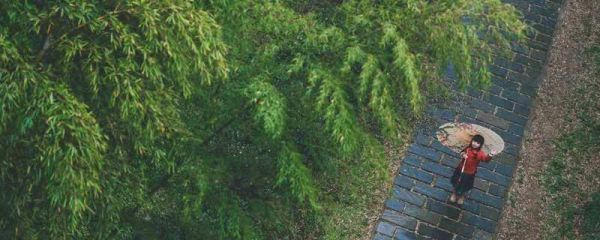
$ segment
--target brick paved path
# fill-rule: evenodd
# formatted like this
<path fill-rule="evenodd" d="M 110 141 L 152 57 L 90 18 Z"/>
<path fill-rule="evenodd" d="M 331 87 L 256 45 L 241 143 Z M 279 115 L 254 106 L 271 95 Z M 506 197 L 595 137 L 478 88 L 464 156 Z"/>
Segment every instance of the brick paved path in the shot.
<path fill-rule="evenodd" d="M 526 21 L 539 31 L 530 36 L 527 46 L 514 46 L 515 58 L 507 60 L 499 59 L 490 68 L 494 76 L 492 80 L 493 84 L 489 91 L 469 91 L 467 95 L 462 95 L 445 108 L 430 106 L 428 114 L 435 122 L 434 127 L 444 122 L 452 121 L 457 114 L 463 122 L 472 122 L 492 129 L 502 136 L 506 144 L 505 150 L 490 162 L 480 164 L 474 186 L 461 210 L 448 202 L 451 186 L 449 178 L 460 157 L 434 139 L 435 128 L 429 126 L 420 126 L 394 180 L 394 185 L 372 238 L 377 240 L 398 239 L 493 239 L 499 217 L 506 199 L 507 190 L 511 183 L 525 124 L 527 123 L 532 101 L 536 93 L 540 75 L 552 37 L 560 5 L 560 0 L 514 0 L 508 1 L 522 11 Z M 450 70 L 448 81 L 455 81 Z"/>

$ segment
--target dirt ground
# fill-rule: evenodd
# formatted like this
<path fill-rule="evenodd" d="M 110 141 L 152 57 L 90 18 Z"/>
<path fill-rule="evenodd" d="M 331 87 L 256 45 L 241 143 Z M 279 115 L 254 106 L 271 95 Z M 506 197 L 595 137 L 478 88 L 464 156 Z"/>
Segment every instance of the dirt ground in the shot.
<path fill-rule="evenodd" d="M 546 196 L 540 181 L 540 177 L 548 162 L 554 154 L 552 140 L 574 128 L 577 122 L 570 122 L 565 120 L 567 116 L 574 116 L 575 112 L 571 106 L 573 101 L 568 101 L 576 96 L 576 87 L 600 81 L 593 74 L 591 59 L 586 52 L 600 35 L 600 0 L 566 0 L 558 21 L 554 39 L 540 85 L 523 141 L 514 181 L 509 191 L 508 199 L 498 229 L 497 239 L 541 239 L 544 235 L 544 219 L 548 216 Z"/>

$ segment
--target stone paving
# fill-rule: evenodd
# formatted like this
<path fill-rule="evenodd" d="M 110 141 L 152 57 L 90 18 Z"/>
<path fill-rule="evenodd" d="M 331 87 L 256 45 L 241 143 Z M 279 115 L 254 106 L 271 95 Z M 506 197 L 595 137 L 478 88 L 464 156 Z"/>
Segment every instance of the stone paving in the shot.
<path fill-rule="evenodd" d="M 505 2 L 512 4 L 523 13 L 524 20 L 538 31 L 528 36 L 528 43 L 524 46 L 513 46 L 515 56 L 511 59 L 497 59 L 490 69 L 493 74 L 492 87 L 487 91 L 471 90 L 466 94 L 462 94 L 445 108 L 431 105 L 427 113 L 434 121 L 433 126 L 438 126 L 444 122 L 453 121 L 456 115 L 461 121 L 474 123 L 487 127 L 497 132 L 506 142 L 505 150 L 490 162 L 480 164 L 473 189 L 461 209 L 448 202 L 452 187 L 449 179 L 459 161 L 459 156 L 435 140 L 435 129 L 431 125 L 419 127 L 394 180 L 394 184 L 372 238 L 377 240 L 400 239 L 493 239 L 501 212 L 507 196 L 507 191 L 512 181 L 520 145 L 529 114 L 532 101 L 536 93 L 540 76 L 552 38 L 558 15 L 558 10 L 562 3 L 558 0 L 510 0 Z M 451 82 L 455 81 L 450 70 L 447 80 Z"/>

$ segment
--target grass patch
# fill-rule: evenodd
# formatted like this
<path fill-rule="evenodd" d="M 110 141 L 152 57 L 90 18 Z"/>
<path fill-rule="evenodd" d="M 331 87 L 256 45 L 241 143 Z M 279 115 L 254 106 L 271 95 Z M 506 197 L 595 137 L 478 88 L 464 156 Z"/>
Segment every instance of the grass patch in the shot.
<path fill-rule="evenodd" d="M 373 151 L 364 153 L 359 161 L 351 161 L 346 163 L 342 166 L 337 166 L 340 170 L 340 174 L 336 176 L 331 176 L 330 180 L 336 183 L 331 186 L 337 186 L 339 189 L 333 189 L 326 194 L 328 199 L 325 206 L 326 212 L 320 220 L 322 224 L 323 232 L 319 239 L 329 240 L 346 239 L 365 239 L 369 232 L 366 231 L 369 225 L 368 217 L 378 216 L 379 212 L 379 205 L 382 204 L 387 196 L 387 190 L 382 188 L 390 178 L 389 169 L 389 160 L 386 156 L 382 145 L 380 148 Z M 371 159 L 368 161 L 363 159 Z"/>
<path fill-rule="evenodd" d="M 600 118 L 598 114 L 600 107 L 600 85 L 597 81 L 590 84 L 585 84 L 578 89 L 570 105 L 577 113 L 574 119 L 566 119 L 576 123 L 576 127 L 573 131 L 563 135 L 552 143 L 556 148 L 556 154 L 550 161 L 541 178 L 543 186 L 550 199 L 550 218 L 546 219 L 545 239 L 600 239 L 600 186 L 592 183 L 600 183 L 600 166 L 592 161 L 600 152 Z M 591 57 L 600 70 L 600 44 L 591 49 Z M 600 77 L 600 73 L 596 76 Z"/>
<path fill-rule="evenodd" d="M 547 224 L 549 228 L 547 239 L 600 239 L 598 232 L 600 220 L 600 186 L 594 186 L 590 189 L 582 187 L 580 183 L 582 178 L 598 181 L 592 177 L 584 175 L 584 167 L 599 167 L 595 165 L 588 165 L 587 160 L 594 155 L 599 153 L 600 139 L 600 122 L 583 121 L 584 125 L 572 132 L 563 136 L 554 143 L 557 148 L 557 154 L 550 162 L 542 177 L 543 185 L 551 198 L 550 211 L 554 214 Z"/>
<path fill-rule="evenodd" d="M 584 206 L 583 212 L 582 233 L 584 231 L 586 239 L 600 239 L 600 192 L 595 192 L 591 197 L 591 201 Z"/>

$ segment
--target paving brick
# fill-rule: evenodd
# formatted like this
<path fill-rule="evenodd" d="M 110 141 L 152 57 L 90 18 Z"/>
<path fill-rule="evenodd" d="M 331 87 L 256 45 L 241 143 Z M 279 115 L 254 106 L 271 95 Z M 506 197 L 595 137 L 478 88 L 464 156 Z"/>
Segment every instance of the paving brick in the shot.
<path fill-rule="evenodd" d="M 464 224 L 448 218 L 442 218 L 442 219 L 439 226 L 440 228 L 447 231 L 451 233 L 455 233 L 468 238 L 472 237 L 474 231 L 474 227 Z"/>
<path fill-rule="evenodd" d="M 495 65 L 505 68 L 507 68 L 509 67 L 511 62 L 507 59 L 503 57 L 495 57 L 493 61 Z"/>
<path fill-rule="evenodd" d="M 545 1 L 545 4 L 533 5 L 534 8 L 532 10 L 540 14 L 541 16 L 551 18 L 557 15 L 557 13 L 554 9 L 550 7 L 548 1 Z M 550 28 L 553 26 L 545 25 L 543 25 Z"/>
<path fill-rule="evenodd" d="M 544 61 L 546 56 L 546 52 L 538 50 L 533 50 L 531 54 L 532 58 L 536 60 L 543 61 Z"/>
<path fill-rule="evenodd" d="M 533 86 L 522 85 L 520 91 L 521 93 L 527 95 L 531 97 L 533 97 L 537 95 L 537 87 Z"/>
<path fill-rule="evenodd" d="M 394 235 L 394 230 L 395 232 L 396 227 L 386 222 L 381 221 L 377 226 L 376 232 L 377 231 L 379 233 L 390 237 Z"/>
<path fill-rule="evenodd" d="M 384 210 L 384 212 L 381 218 L 391 223 L 409 230 L 414 230 L 416 227 L 417 222 L 415 218 L 408 216 L 404 214 L 388 210 Z"/>
<path fill-rule="evenodd" d="M 490 113 L 489 113 L 482 112 L 478 114 L 476 119 L 499 127 L 503 129 L 508 129 L 508 123 L 506 120 L 502 119 L 499 118 Z"/>
<path fill-rule="evenodd" d="M 546 17 L 542 17 L 541 20 L 540 24 L 547 26 L 549 26 L 554 27 L 556 24 L 556 20 L 551 18 Z"/>
<path fill-rule="evenodd" d="M 529 96 L 521 94 L 515 91 L 508 90 L 504 90 L 501 95 L 505 98 L 509 100 L 511 100 L 515 102 L 526 106 L 530 105 L 531 101 L 531 99 Z"/>
<path fill-rule="evenodd" d="M 505 164 L 497 164 L 495 171 L 496 172 L 508 177 L 512 177 L 513 175 L 514 170 L 514 166 L 513 165 Z"/>
<path fill-rule="evenodd" d="M 463 115 L 471 118 L 475 118 L 477 114 L 477 109 L 471 108 L 461 108 L 457 110 L 461 112 L 458 113 L 458 116 L 462 116 Z"/>
<path fill-rule="evenodd" d="M 524 66 L 524 65 L 514 62 L 515 63 L 511 63 L 511 65 L 506 69 L 508 69 L 514 72 L 520 73 L 524 72 L 525 67 Z"/>
<path fill-rule="evenodd" d="M 478 170 L 480 168 L 482 168 L 490 170 L 494 170 L 496 167 L 497 163 L 492 159 L 491 161 L 487 162 L 480 162 L 478 166 Z"/>
<path fill-rule="evenodd" d="M 420 144 L 425 146 L 429 146 L 434 139 L 433 138 L 422 133 L 418 133 L 415 138 L 415 142 L 419 143 Z"/>
<path fill-rule="evenodd" d="M 508 132 L 497 132 L 505 141 L 516 145 L 520 145 L 522 138 L 523 137 L 512 134 Z"/>
<path fill-rule="evenodd" d="M 394 235 L 394 239 L 397 240 L 413 240 L 417 239 L 417 237 L 415 233 L 411 232 L 401 229 L 397 229 Z"/>
<path fill-rule="evenodd" d="M 507 78 L 510 80 L 493 77 L 492 78 L 492 83 L 504 89 L 517 90 L 518 90 L 519 86 L 518 81 L 512 80 L 511 76 L 515 76 L 516 75 L 521 76 L 521 74 L 517 73 L 511 73 L 513 72 L 509 73 Z"/>
<path fill-rule="evenodd" d="M 502 78 L 506 77 L 507 73 L 508 73 L 507 69 L 494 65 L 490 65 L 489 67 L 489 71 L 493 74 L 499 77 L 503 77 Z"/>
<path fill-rule="evenodd" d="M 415 180 L 412 179 L 403 175 L 397 175 L 395 179 L 394 180 L 394 184 L 407 189 L 411 189 L 414 185 L 415 184 Z"/>
<path fill-rule="evenodd" d="M 405 205 L 405 203 L 396 199 L 389 199 L 385 201 L 385 206 L 388 208 L 398 212 L 402 212 Z"/>
<path fill-rule="evenodd" d="M 514 166 L 516 163 L 516 157 L 510 154 L 503 152 L 501 154 L 497 154 L 499 155 L 493 157 L 492 161 L 497 162 L 497 164 L 501 164 L 510 165 Z"/>
<path fill-rule="evenodd" d="M 409 164 L 416 167 L 420 167 L 420 166 L 423 161 L 423 159 L 419 158 L 417 155 L 409 153 L 407 153 L 403 161 L 403 163 Z"/>
<path fill-rule="evenodd" d="M 534 24 L 531 26 L 541 33 L 548 35 L 552 35 L 553 33 L 553 29 L 550 28 L 541 24 Z"/>
<path fill-rule="evenodd" d="M 421 145 L 411 144 L 411 145 L 408 150 L 408 151 L 417 155 L 420 156 L 427 158 L 433 161 L 435 161 L 439 160 L 440 156 L 440 153 L 437 152 L 431 148 L 422 146 Z"/>
<path fill-rule="evenodd" d="M 493 235 L 492 234 L 485 231 L 479 229 L 475 229 L 474 234 L 472 239 L 481 240 L 491 240 L 493 239 Z"/>
<path fill-rule="evenodd" d="M 532 48 L 533 49 L 535 49 L 543 51 L 548 51 L 549 47 L 549 45 L 545 43 L 539 41 L 533 40 L 532 40 L 528 42 L 528 46 Z"/>
<path fill-rule="evenodd" d="M 513 111 L 518 114 L 522 116 L 528 117 L 530 112 L 530 108 L 520 104 L 515 104 Z"/>
<path fill-rule="evenodd" d="M 479 212 L 480 204 L 476 202 L 469 197 L 468 196 L 461 207 L 464 210 L 470 212 L 474 214 L 478 214 Z"/>
<path fill-rule="evenodd" d="M 491 126 L 490 129 L 496 132 L 501 136 L 504 136 L 501 134 L 513 134 L 506 131 L 509 129 L 503 129 L 496 126 Z M 510 124 L 510 122 L 507 123 Z"/>
<path fill-rule="evenodd" d="M 480 206 L 480 211 L 479 215 L 482 217 L 487 218 L 494 221 L 498 221 L 498 220 L 500 216 L 500 211 L 497 209 L 485 206 Z"/>
<path fill-rule="evenodd" d="M 512 111 L 512 110 L 514 106 L 514 102 L 508 100 L 495 95 L 489 94 L 484 98 L 484 99 L 492 104 L 496 106 L 501 107 L 507 110 Z"/>
<path fill-rule="evenodd" d="M 528 49 L 520 44 L 515 43 L 511 43 L 511 47 L 514 52 L 526 55 L 530 54 L 529 53 Z"/>
<path fill-rule="evenodd" d="M 506 192 L 506 187 L 500 186 L 495 184 L 491 184 L 488 193 L 497 197 L 503 198 L 506 196 L 507 190 Z"/>
<path fill-rule="evenodd" d="M 528 13 L 526 14 L 525 15 L 525 19 L 533 22 L 539 22 L 541 20 L 541 16 L 538 14 L 532 13 Z"/>
<path fill-rule="evenodd" d="M 518 136 L 523 136 L 524 132 L 524 127 L 521 125 L 513 123 L 509 123 L 509 125 L 508 132 L 512 133 Z"/>
<path fill-rule="evenodd" d="M 373 240 L 392 240 L 392 238 L 379 233 L 378 233 L 374 235 Z"/>
<path fill-rule="evenodd" d="M 518 154 L 519 149 L 515 146 L 517 145 L 512 144 L 509 142 L 505 142 L 505 147 L 504 152 L 507 154 L 514 155 L 512 156 L 517 156 Z"/>
<path fill-rule="evenodd" d="M 437 177 L 436 178 L 434 186 L 436 186 L 435 187 L 443 189 L 449 192 L 453 191 L 453 187 L 451 183 L 449 178 Z"/>
<path fill-rule="evenodd" d="M 525 123 L 526 125 L 527 119 L 512 112 L 499 108 L 498 108 L 496 112 L 496 116 L 497 116 L 508 121 L 523 125 L 524 127 Z"/>
<path fill-rule="evenodd" d="M 543 43 L 547 45 L 550 45 L 552 41 L 552 37 L 550 35 L 542 34 L 537 34 L 535 38 L 535 40 L 536 40 Z"/>
<path fill-rule="evenodd" d="M 487 169 L 480 168 L 479 170 L 478 168 L 477 176 L 494 183 L 504 186 L 508 186 L 510 182 L 510 178 L 507 177 L 503 175 L 491 171 Z"/>
<path fill-rule="evenodd" d="M 446 66 L 445 74 L 446 78 L 451 79 L 457 79 L 457 75 L 454 66 L 452 64 L 448 64 L 447 68 Z"/>
<path fill-rule="evenodd" d="M 484 230 L 490 233 L 494 233 L 495 232 L 496 224 L 495 222 L 478 216 L 470 213 L 464 213 L 461 222 L 474 226 L 477 228 Z"/>
<path fill-rule="evenodd" d="M 521 86 L 527 88 L 539 88 L 538 83 L 539 85 L 539 81 L 533 77 L 526 77 L 522 83 L 521 81 Z M 526 71 L 525 75 L 526 74 L 530 74 L 534 72 L 538 72 L 541 70 L 539 69 L 535 69 L 531 67 L 529 67 Z M 536 75 L 526 75 L 529 76 L 538 76 Z M 520 91 L 523 92 L 523 91 L 524 90 Z"/>
<path fill-rule="evenodd" d="M 468 95 L 475 98 L 479 98 L 481 95 L 481 90 L 473 88 L 469 88 L 467 91 L 467 95 Z"/>
<path fill-rule="evenodd" d="M 524 82 L 529 81 L 530 78 L 524 73 L 522 73 L 510 72 L 508 76 L 507 77 L 508 81 L 504 80 L 509 84 L 505 84 L 505 90 L 516 91 L 518 91 L 520 85 L 522 86 Z M 532 67 L 528 66 L 525 71 L 528 71 L 526 70 Z"/>
<path fill-rule="evenodd" d="M 401 167 L 400 172 L 401 174 L 407 176 L 414 178 L 426 183 L 431 183 L 433 179 L 433 175 L 424 171 L 411 166 L 407 164 L 405 164 Z"/>
<path fill-rule="evenodd" d="M 435 119 L 440 121 L 445 122 L 453 120 L 454 114 L 454 113 L 446 109 L 441 109 L 437 107 L 430 107 L 430 109 L 426 111 L 431 117 Z"/>
<path fill-rule="evenodd" d="M 416 237 L 416 240 L 431 240 L 432 238 L 425 236 L 415 233 Z"/>
<path fill-rule="evenodd" d="M 444 155 L 444 157 L 442 159 L 442 164 L 450 167 L 453 168 L 457 167 L 460 162 L 460 160 L 458 156 L 454 156 Z"/>
<path fill-rule="evenodd" d="M 496 155 L 492 161 L 496 161 L 499 164 L 509 165 L 514 167 L 517 162 L 517 157 L 513 156 L 513 155 L 501 153 L 497 157 Z"/>
<path fill-rule="evenodd" d="M 544 10 L 542 6 L 539 6 L 542 4 L 533 4 L 535 5 L 531 5 L 530 10 L 530 14 L 540 15 L 542 14 Z"/>
<path fill-rule="evenodd" d="M 544 17 L 552 19 L 556 18 L 558 15 L 558 11 L 555 11 L 553 8 L 549 7 L 547 5 L 543 8 L 541 16 Z M 554 32 L 554 26 L 549 24 L 541 24 L 549 29 L 550 29 L 550 34 L 547 35 L 552 35 L 552 32 Z"/>
<path fill-rule="evenodd" d="M 475 189 L 472 189 L 469 195 L 470 198 L 479 202 L 485 205 L 486 205 L 497 208 L 497 209 L 501 209 L 503 203 L 502 199 L 483 192 L 479 190 Z"/>
<path fill-rule="evenodd" d="M 427 208 L 428 209 L 441 215 L 447 217 L 451 219 L 458 220 L 458 219 L 460 215 L 460 210 L 457 208 L 444 202 L 441 202 L 429 199 L 426 204 Z"/>
<path fill-rule="evenodd" d="M 447 177 L 451 177 L 453 173 L 454 169 L 445 166 L 440 163 L 436 163 L 429 161 L 424 161 L 421 166 L 421 168 L 427 171 L 443 176 Z"/>
<path fill-rule="evenodd" d="M 399 199 L 415 205 L 422 206 L 426 198 L 418 194 L 399 187 L 394 185 L 393 190 L 393 196 Z"/>
<path fill-rule="evenodd" d="M 458 121 L 461 122 L 473 122 L 475 119 L 472 117 L 464 115 L 460 115 L 458 118 Z"/>
<path fill-rule="evenodd" d="M 422 184 L 418 184 L 414 187 L 414 191 L 418 192 L 429 197 L 440 201 L 444 201 L 449 197 L 449 193 L 440 188 L 435 188 L 428 185 Z"/>
<path fill-rule="evenodd" d="M 453 111 L 446 109 L 444 109 L 439 111 L 440 115 L 440 118 L 449 121 L 453 121 L 455 116 L 455 113 Z"/>
<path fill-rule="evenodd" d="M 515 56 L 514 61 L 521 64 L 526 65 L 531 61 L 532 61 L 528 56 L 521 54 L 515 54 Z M 510 73 L 509 74 L 510 76 Z"/>
<path fill-rule="evenodd" d="M 489 182 L 482 179 L 476 177 L 474 183 L 474 188 L 478 189 L 484 192 L 487 192 L 489 190 L 490 184 Z"/>
<path fill-rule="evenodd" d="M 438 151 L 440 151 L 448 155 L 455 157 L 459 157 L 459 154 L 453 151 L 449 148 L 443 145 L 438 141 L 436 139 L 431 145 L 432 148 Z"/>
<path fill-rule="evenodd" d="M 411 216 L 420 220 L 427 223 L 435 225 L 439 224 L 439 223 L 441 219 L 441 215 L 423 208 L 409 204 L 405 205 L 404 213 L 407 215 Z"/>
<path fill-rule="evenodd" d="M 494 110 L 494 106 L 491 104 L 483 100 L 474 98 L 470 100 L 470 105 L 475 109 L 485 112 L 493 112 Z"/>
<path fill-rule="evenodd" d="M 542 68 L 538 68 L 530 67 L 526 69 L 527 70 L 523 73 L 528 76 L 530 76 L 529 77 L 526 82 L 521 83 L 524 85 L 537 86 L 539 83 L 539 79 L 536 77 L 540 75 Z"/>
<path fill-rule="evenodd" d="M 453 236 L 453 234 L 447 232 L 435 227 L 432 227 L 422 223 L 420 223 L 417 232 L 422 235 L 430 237 L 434 239 L 443 240 L 452 240 Z"/>
<path fill-rule="evenodd" d="M 500 87 L 495 85 L 490 85 L 488 90 L 487 88 L 487 92 L 497 95 L 501 94 L 501 91 L 504 90 Z"/>
<path fill-rule="evenodd" d="M 514 6 L 517 9 L 523 12 L 523 14 L 530 12 L 528 11 L 530 3 L 526 1 L 516 0 L 506 0 L 505 2 L 510 4 Z"/>
<path fill-rule="evenodd" d="M 533 68 L 539 70 L 544 69 L 542 68 L 546 65 L 542 62 L 537 61 L 533 60 L 529 63 L 528 67 L 531 68 Z M 531 76 L 531 75 L 528 77 L 532 77 L 537 79 L 538 76 Z"/>

